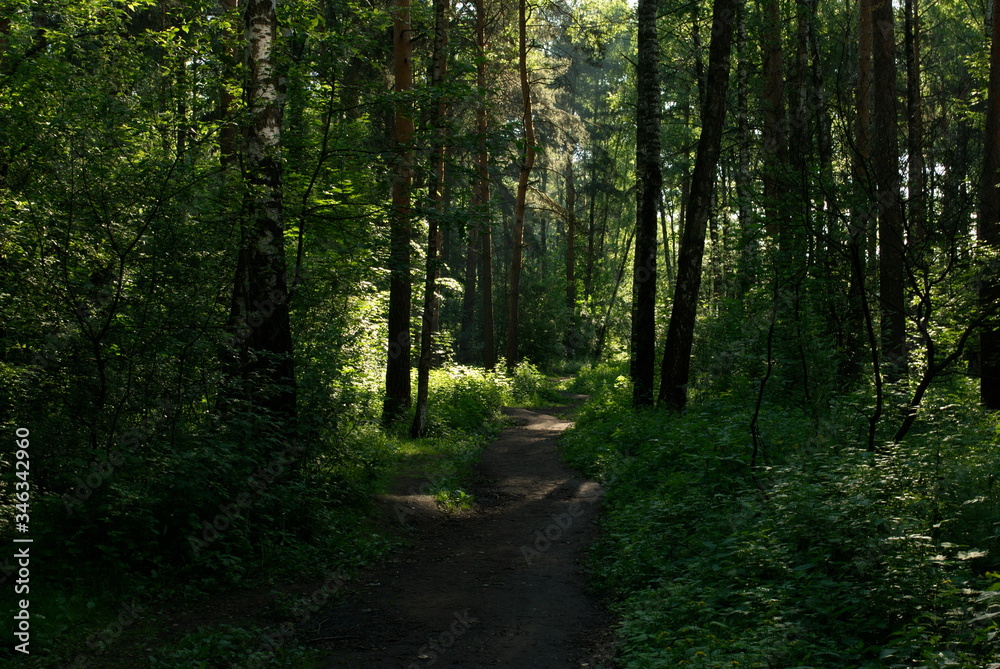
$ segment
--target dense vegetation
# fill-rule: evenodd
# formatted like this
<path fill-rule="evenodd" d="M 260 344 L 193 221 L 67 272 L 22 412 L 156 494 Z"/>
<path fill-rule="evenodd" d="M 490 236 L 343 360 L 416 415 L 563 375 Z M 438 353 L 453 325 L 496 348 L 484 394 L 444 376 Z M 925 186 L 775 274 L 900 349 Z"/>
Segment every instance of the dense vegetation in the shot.
<path fill-rule="evenodd" d="M 756 468 L 750 470 L 752 392 L 707 393 L 683 415 L 630 410 L 630 391 L 620 365 L 588 370 L 577 382 L 578 388 L 596 392 L 565 441 L 569 459 L 608 485 L 603 538 L 593 551 L 594 584 L 614 600 L 620 618 L 622 664 L 626 667 L 986 667 L 995 661 L 1000 573 L 995 572 L 1000 522 L 1000 440 L 995 417 L 970 406 L 968 383 L 957 379 L 934 390 L 928 420 L 902 444 L 888 445 L 874 454 L 866 449 L 867 423 L 859 412 L 866 400 L 861 395 L 836 397 L 823 412 L 767 404 L 760 430 L 766 447 Z"/>
<path fill-rule="evenodd" d="M 420 471 L 444 505 L 468 505 L 461 473 L 496 428 L 501 404 L 540 401 L 546 372 L 582 370 L 577 384 L 595 395 L 566 446 L 572 460 L 610 484 L 606 537 L 598 548 L 596 582 L 619 601 L 624 662 L 633 666 L 982 666 L 996 659 L 996 575 L 1000 568 L 996 410 L 1000 408 L 1000 39 L 996 3 L 778 0 L 545 0 L 282 0 L 0 0 L 0 431 L 0 540 L 32 536 L 34 661 L 88 663 L 119 635 L 91 636 L 124 616 L 132 630 L 142 626 L 126 606 L 362 566 L 383 556 L 391 539 L 367 523 L 373 494 L 401 471 Z M 258 631 L 227 627 L 151 653 L 158 666 L 230 665 L 253 650 Z M 3 557 L 4 603 L 16 604 L 13 563 Z M 290 643 L 275 662 L 306 661 Z"/>

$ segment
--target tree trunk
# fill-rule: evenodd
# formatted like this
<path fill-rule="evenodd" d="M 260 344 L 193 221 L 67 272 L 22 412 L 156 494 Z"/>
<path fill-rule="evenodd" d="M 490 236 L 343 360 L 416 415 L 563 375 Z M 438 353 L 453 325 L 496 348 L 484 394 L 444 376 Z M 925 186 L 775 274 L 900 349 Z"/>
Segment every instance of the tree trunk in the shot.
<path fill-rule="evenodd" d="M 596 160 L 592 159 L 588 201 L 587 253 L 584 286 L 584 301 L 588 303 L 593 291 L 593 280 L 595 261 L 595 230 L 596 202 L 598 190 L 598 185 L 596 176 L 597 166 Z"/>
<path fill-rule="evenodd" d="M 394 113 L 394 137 L 397 154 L 392 189 L 392 210 L 390 220 L 390 287 L 388 321 L 388 351 L 386 373 L 386 395 L 383 407 L 383 422 L 393 422 L 411 405 L 410 356 L 410 309 L 412 290 L 410 278 L 411 156 L 411 146 L 414 129 L 411 106 L 408 101 L 397 97 Z M 412 51 L 410 17 L 410 0 L 396 0 L 393 25 L 393 48 L 394 92 L 405 95 L 412 89 Z"/>
<path fill-rule="evenodd" d="M 628 256 L 631 248 L 635 230 L 631 230 L 622 254 L 621 262 L 615 275 L 615 281 L 611 295 L 608 301 L 604 317 L 600 325 L 596 334 L 596 342 L 594 355 L 596 363 L 602 359 L 604 346 L 606 341 L 606 335 L 612 312 L 622 282 L 624 277 Z"/>
<path fill-rule="evenodd" d="M 520 169 L 516 196 L 512 238 L 512 255 L 510 267 L 510 285 L 509 314 L 507 331 L 506 364 L 508 371 L 513 371 L 518 359 L 519 309 L 526 199 L 530 175 L 535 159 L 535 140 L 532 115 L 530 87 L 527 66 L 527 0 L 519 0 L 518 40 L 519 72 L 523 114 L 524 146 L 524 155 Z"/>
<path fill-rule="evenodd" d="M 907 366 L 904 292 L 905 277 L 903 225 L 898 160 L 896 76 L 893 7 L 891 0 L 875 0 L 872 9 L 873 27 L 874 98 L 875 132 L 873 138 L 873 165 L 877 190 L 879 257 L 879 288 L 881 304 L 881 339 L 882 353 L 887 363 L 885 372 L 886 380 L 891 383 L 905 377 Z"/>
<path fill-rule="evenodd" d="M 494 370 L 496 363 L 496 351 L 494 331 L 492 256 L 492 229 L 490 211 L 489 156 L 487 142 L 488 120 L 486 102 L 488 91 L 486 79 L 486 13 L 485 0 L 476 0 L 476 43 L 478 52 L 477 65 L 477 87 L 479 98 L 476 110 L 477 140 L 476 161 L 476 183 L 472 193 L 478 219 L 476 223 L 480 228 L 481 251 L 480 257 L 481 271 L 480 289 L 482 293 L 483 361 L 485 369 Z"/>
<path fill-rule="evenodd" d="M 850 225 L 848 240 L 848 252 L 851 259 L 851 269 L 847 299 L 848 303 L 844 363 L 841 368 L 841 376 L 852 376 L 854 370 L 860 370 L 866 329 L 867 299 L 864 288 L 866 273 L 871 257 L 869 249 L 872 232 L 871 214 L 866 207 L 853 206 L 850 213 Z M 862 195 L 871 191 L 869 169 L 871 158 L 872 32 L 871 0 L 859 0 L 857 81 L 855 92 L 854 150 L 851 155 L 851 166 L 854 191 L 858 201 L 865 201 Z M 856 260 L 860 265 L 860 273 L 854 265 Z"/>
<path fill-rule="evenodd" d="M 664 264 L 667 285 L 672 285 L 675 278 L 673 270 L 673 250 L 671 242 L 672 238 L 671 231 L 673 224 L 668 218 L 666 211 L 665 199 L 662 190 L 661 191 L 658 206 L 660 226 L 660 231 L 662 235 Z"/>
<path fill-rule="evenodd" d="M 737 133 L 737 167 L 736 182 L 739 234 L 739 250 L 737 262 L 736 296 L 742 304 L 754 281 L 757 262 L 755 248 L 755 232 L 753 228 L 752 199 L 752 185 L 750 169 L 750 134 L 748 114 L 748 92 L 749 70 L 746 49 L 746 5 L 745 0 L 738 3 L 737 32 L 736 40 L 737 50 L 737 102 L 736 111 Z"/>
<path fill-rule="evenodd" d="M 688 208 L 678 259 L 677 281 L 668 329 L 662 367 L 659 399 L 673 410 L 680 411 L 686 405 L 691 355 L 707 223 L 709 218 L 726 110 L 726 97 L 735 12 L 735 0 L 713 0 L 713 27 L 710 45 L 705 104 L 702 110 L 702 127 L 699 139 Z"/>
<path fill-rule="evenodd" d="M 472 219 L 468 222 L 467 231 L 468 237 L 466 248 L 463 290 L 460 329 L 460 358 L 462 362 L 467 364 L 472 361 L 472 350 L 473 346 L 477 273 L 479 257 L 480 233 L 480 226 L 478 220 Z M 483 206 L 478 201 L 478 185 L 473 185 L 471 202 L 474 212 Z M 478 213 L 473 215 L 478 218 Z"/>
<path fill-rule="evenodd" d="M 285 93 L 282 79 L 277 70 L 274 50 L 278 31 L 274 0 L 251 0 L 245 4 L 244 23 L 246 45 L 244 97 L 248 112 L 244 130 L 245 140 L 242 155 L 243 177 L 246 186 L 241 223 L 241 241 L 230 316 L 237 327 L 236 338 L 244 393 L 253 407 L 270 412 L 282 423 L 282 430 L 288 437 L 294 433 L 296 417 L 296 391 L 288 301 L 287 277 L 284 251 L 281 152 L 282 115 Z"/>
<path fill-rule="evenodd" d="M 908 209 L 907 222 L 910 236 L 909 241 L 916 252 L 914 257 L 919 261 L 923 257 L 927 223 L 926 200 L 926 182 L 924 158 L 920 61 L 920 35 L 918 0 L 905 0 L 905 43 L 907 75 L 908 165 Z"/>
<path fill-rule="evenodd" d="M 434 211 L 429 212 L 424 300 L 421 335 L 421 346 L 418 364 L 418 384 L 416 410 L 411 430 L 411 437 L 423 437 L 427 431 L 427 408 L 429 392 L 429 374 L 433 359 L 433 340 L 436 329 L 439 304 L 437 296 L 437 286 L 440 273 L 441 234 L 440 223 L 444 213 L 444 196 L 446 177 L 446 134 L 447 99 L 442 90 L 447 72 L 448 56 L 448 32 L 451 9 L 451 0 L 434 0 L 435 27 L 430 86 L 438 96 L 433 122 L 435 133 L 433 144 L 433 172 L 429 185 L 429 198 Z"/>
<path fill-rule="evenodd" d="M 576 219 L 575 215 L 576 199 L 573 165 L 573 149 L 571 149 L 567 158 L 566 175 L 565 173 L 566 186 L 567 253 L 566 260 L 566 304 L 569 315 L 569 324 L 570 330 L 565 338 L 567 345 L 567 350 L 570 357 L 574 355 L 573 342 L 577 340 L 575 333 L 576 325 L 576 284 L 575 269 Z"/>
<path fill-rule="evenodd" d="M 786 225 L 782 230 L 780 240 L 782 260 L 786 265 L 780 269 L 785 272 L 792 292 L 797 295 L 804 279 L 806 258 L 807 231 L 812 229 L 810 217 L 812 209 L 809 169 L 809 160 L 812 149 L 812 139 L 810 124 L 810 113 L 808 104 L 810 77 L 808 62 L 809 24 L 811 12 L 809 0 L 797 0 L 796 5 L 796 35 L 795 58 L 792 80 L 793 84 L 789 106 L 792 110 L 788 142 L 795 149 L 788 154 L 791 180 L 788 189 L 791 195 L 791 212 Z"/>
<path fill-rule="evenodd" d="M 1000 246 L 1000 14 L 994 0 L 991 25 L 990 75 L 986 116 L 985 155 L 981 188 L 979 227 L 978 233 L 989 253 L 995 253 Z M 983 405 L 989 410 L 1000 410 L 1000 330 L 994 325 L 983 329 L 980 335 L 980 394 Z M 995 310 L 1000 301 L 1000 282 L 997 261 L 991 258 L 986 265 L 980 291 L 980 301 L 984 311 Z"/>
<path fill-rule="evenodd" d="M 235 165 L 238 161 L 239 141 L 239 129 L 238 124 L 234 117 L 235 97 L 230 91 L 229 87 L 222 85 L 219 93 L 220 97 L 219 106 L 220 128 L 219 140 L 220 162 L 223 168 Z M 231 75 L 238 61 L 236 54 L 229 50 L 223 56 L 223 70 Z M 239 0 L 221 0 L 222 7 L 224 13 L 235 17 L 238 9 Z M 234 17 L 234 29 L 238 23 Z"/>
<path fill-rule="evenodd" d="M 656 24 L 658 2 L 654 0 L 638 0 L 638 42 L 636 136 L 636 221 L 631 338 L 631 377 L 633 385 L 633 405 L 638 406 L 651 406 L 654 401 L 655 329 L 656 261 L 657 249 L 657 210 L 662 184 L 660 157 L 660 128 L 659 49 Z"/>
<path fill-rule="evenodd" d="M 785 199 L 784 176 L 787 172 L 788 152 L 786 128 L 787 124 L 784 97 L 784 81 L 781 20 L 777 0 L 767 0 L 764 11 L 763 75 L 764 79 L 764 123 L 763 138 L 765 158 L 763 175 L 765 224 L 768 235 L 777 242 L 788 227 L 781 212 Z"/>

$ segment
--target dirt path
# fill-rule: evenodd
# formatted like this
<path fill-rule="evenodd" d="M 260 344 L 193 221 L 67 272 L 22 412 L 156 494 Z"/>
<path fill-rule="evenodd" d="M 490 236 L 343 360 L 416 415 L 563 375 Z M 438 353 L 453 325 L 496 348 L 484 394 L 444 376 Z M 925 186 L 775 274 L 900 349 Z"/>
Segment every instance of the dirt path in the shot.
<path fill-rule="evenodd" d="M 517 424 L 488 446 L 474 474 L 472 489 L 478 503 L 475 511 L 451 517 L 429 512 L 429 497 L 404 493 L 389 500 L 398 515 L 417 525 L 413 547 L 374 573 L 346 602 L 325 610 L 323 623 L 314 633 L 327 656 L 324 666 L 335 669 L 413 669 L 427 667 L 508 667 L 512 669 L 554 669 L 607 666 L 606 616 L 594 599 L 585 593 L 581 561 L 596 532 L 593 521 L 603 491 L 562 464 L 556 449 L 556 438 L 570 423 L 546 412 L 508 409 Z"/>

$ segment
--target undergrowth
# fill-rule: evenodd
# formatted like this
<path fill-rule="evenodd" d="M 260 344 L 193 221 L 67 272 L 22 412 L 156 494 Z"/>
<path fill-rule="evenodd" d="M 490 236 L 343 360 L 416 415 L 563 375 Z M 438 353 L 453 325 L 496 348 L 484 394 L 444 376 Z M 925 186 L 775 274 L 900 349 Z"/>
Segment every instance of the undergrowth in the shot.
<path fill-rule="evenodd" d="M 594 586 L 612 598 L 620 616 L 621 662 L 626 669 L 672 666 L 802 668 L 1000 667 L 997 622 L 1000 612 L 1000 453 L 996 419 L 975 409 L 961 389 L 938 389 L 923 413 L 922 424 L 903 444 L 885 445 L 874 455 L 859 447 L 863 439 L 851 406 L 833 404 L 822 422 L 802 411 L 766 405 L 761 416 L 764 460 L 753 472 L 748 465 L 751 446 L 748 406 L 727 396 L 700 400 L 680 416 L 654 410 L 635 412 L 630 405 L 630 386 L 620 367 L 604 366 L 581 374 L 580 382 L 596 392 L 563 442 L 570 461 L 608 485 L 603 537 L 594 549 L 591 562 Z"/>
<path fill-rule="evenodd" d="M 228 657 L 258 657 L 255 666 L 305 667 L 311 654 L 288 638 L 278 653 L 254 653 L 265 631 L 251 626 L 206 628 L 169 642 L 141 637 L 159 634 L 158 611 L 171 604 L 200 601 L 220 591 L 320 578 L 334 571 L 351 574 L 375 562 L 400 543 L 373 519 L 373 498 L 398 473 L 416 474 L 428 480 L 428 490 L 446 509 L 468 508 L 474 499 L 463 489 L 465 477 L 483 449 L 501 430 L 503 405 L 541 403 L 551 396 L 550 385 L 533 365 L 521 364 L 512 375 L 456 365 L 434 370 L 431 376 L 429 436 L 410 440 L 405 420 L 387 429 L 377 422 L 379 378 L 340 376 L 325 401 L 312 397 L 303 398 L 302 429 L 309 442 L 293 454 L 279 444 L 258 441 L 246 449 L 236 433 L 254 434 L 266 416 L 235 417 L 224 428 L 162 451 L 159 477 L 139 476 L 138 461 L 127 458 L 86 495 L 68 503 L 55 493 L 37 494 L 32 527 L 39 540 L 32 552 L 36 569 L 31 584 L 31 656 L 23 659 L 9 648 L 0 657 L 0 666 L 128 666 L 129 660 L 113 665 L 113 657 L 129 645 L 155 667 L 237 666 Z M 11 600 L 13 588 L 5 588 L 4 604 Z"/>

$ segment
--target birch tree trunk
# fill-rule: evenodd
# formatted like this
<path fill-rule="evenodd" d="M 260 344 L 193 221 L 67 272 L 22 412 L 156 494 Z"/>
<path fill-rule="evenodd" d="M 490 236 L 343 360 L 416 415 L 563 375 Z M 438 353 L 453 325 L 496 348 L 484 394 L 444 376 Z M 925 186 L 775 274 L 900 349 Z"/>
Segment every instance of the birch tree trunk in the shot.
<path fill-rule="evenodd" d="M 241 218 L 241 237 L 230 317 L 238 328 L 235 336 L 244 391 L 252 406 L 273 413 L 288 434 L 294 431 L 296 416 L 296 391 L 288 301 L 287 277 L 284 246 L 281 152 L 282 115 L 285 96 L 284 81 L 277 70 L 275 49 L 278 31 L 275 0 L 248 0 L 243 19 L 247 76 L 244 86 L 244 102 L 248 111 L 242 150 L 243 179 L 246 187 Z"/>

